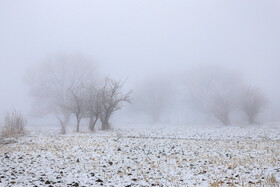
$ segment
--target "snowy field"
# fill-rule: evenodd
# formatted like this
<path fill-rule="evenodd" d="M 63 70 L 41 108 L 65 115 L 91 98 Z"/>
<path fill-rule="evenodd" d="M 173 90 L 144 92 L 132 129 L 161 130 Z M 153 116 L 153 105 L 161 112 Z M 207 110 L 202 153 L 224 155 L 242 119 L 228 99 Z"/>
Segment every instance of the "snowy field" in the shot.
<path fill-rule="evenodd" d="M 135 129 L 118 129 L 108 132 L 98 131 L 94 133 L 86 132 L 61 135 L 54 130 L 39 131 L 32 129 L 26 137 L 20 138 L 16 143 L 0 145 L 0 186 L 110 186 L 231 186 L 280 186 L 280 129 L 256 128 L 245 128 L 229 127 L 227 128 L 189 129 L 169 128 Z"/>

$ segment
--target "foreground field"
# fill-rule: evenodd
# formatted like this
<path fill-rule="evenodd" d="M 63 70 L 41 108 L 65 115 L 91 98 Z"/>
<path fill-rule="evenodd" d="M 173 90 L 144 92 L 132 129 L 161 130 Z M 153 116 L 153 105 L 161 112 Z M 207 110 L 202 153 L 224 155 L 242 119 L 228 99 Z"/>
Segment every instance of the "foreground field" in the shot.
<path fill-rule="evenodd" d="M 101 185 L 108 186 L 217 186 L 233 185 L 238 186 L 264 186 L 278 186 L 280 179 L 280 130 L 276 129 L 217 128 L 209 129 L 181 129 L 155 128 L 153 129 L 118 129 L 110 132 L 82 133 L 74 133 L 63 135 L 50 131 L 45 132 L 31 131 L 27 137 L 23 137 L 16 143 L 4 145 L 0 145 L 0 186 L 97 186 Z"/>

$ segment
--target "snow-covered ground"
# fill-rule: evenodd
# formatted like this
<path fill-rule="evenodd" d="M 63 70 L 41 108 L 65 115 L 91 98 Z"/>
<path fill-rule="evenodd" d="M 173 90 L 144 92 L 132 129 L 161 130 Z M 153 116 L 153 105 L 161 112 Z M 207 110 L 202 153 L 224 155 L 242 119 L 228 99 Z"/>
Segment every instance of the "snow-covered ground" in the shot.
<path fill-rule="evenodd" d="M 108 186 L 207 186 L 229 185 L 233 184 L 237 186 L 248 185 L 258 186 L 267 185 L 275 186 L 279 185 L 280 177 L 280 129 L 229 127 L 225 128 L 183 129 L 178 128 L 126 129 L 118 129 L 108 132 L 98 131 L 94 133 L 86 132 L 61 135 L 54 130 L 39 131 L 34 129 L 25 137 L 20 138 L 17 143 L 0 145 L 0 186 L 97 186 L 101 185 Z"/>

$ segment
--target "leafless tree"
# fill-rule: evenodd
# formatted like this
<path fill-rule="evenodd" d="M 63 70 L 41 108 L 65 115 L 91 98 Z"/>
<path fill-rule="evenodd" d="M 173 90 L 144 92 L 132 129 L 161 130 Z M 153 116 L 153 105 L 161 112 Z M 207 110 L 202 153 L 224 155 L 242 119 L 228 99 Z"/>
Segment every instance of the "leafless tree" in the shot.
<path fill-rule="evenodd" d="M 188 80 L 186 82 L 189 92 L 193 102 L 197 108 L 204 112 L 213 116 L 220 121 L 225 125 L 230 124 L 230 112 L 237 108 L 237 103 L 240 92 L 243 86 L 243 82 L 241 80 L 238 75 L 220 67 L 210 66 L 210 67 L 199 69 L 189 74 Z"/>
<path fill-rule="evenodd" d="M 209 112 L 215 116 L 216 118 L 222 122 L 222 124 L 226 125 L 230 124 L 230 120 L 229 115 L 232 110 L 234 106 L 234 104 L 232 98 L 228 97 L 224 95 L 214 95 L 212 99 L 212 103 L 208 105 L 209 109 L 208 107 Z"/>
<path fill-rule="evenodd" d="M 133 105 L 134 110 L 141 112 L 146 114 L 152 118 L 153 123 L 157 123 L 160 122 L 162 116 L 165 111 L 169 108 L 171 104 L 174 100 L 174 90 L 173 83 L 170 77 L 171 76 L 162 76 L 158 75 L 147 79 L 144 81 L 138 84 L 133 95 L 134 97 L 134 107 Z"/>
<path fill-rule="evenodd" d="M 27 73 L 26 77 L 26 81 L 30 87 L 30 93 L 33 99 L 33 113 L 40 116 L 45 115 L 52 113 L 59 117 L 60 124 L 64 133 L 65 127 L 69 121 L 71 113 L 69 111 L 66 107 L 69 103 L 69 98 L 76 98 L 73 95 L 72 90 L 74 90 L 82 85 L 87 86 L 96 76 L 96 71 L 94 71 L 93 62 L 89 59 L 83 56 L 79 55 L 59 55 L 55 56 L 51 56 L 37 66 L 32 69 Z"/>
<path fill-rule="evenodd" d="M 96 85 L 92 84 L 87 88 L 86 95 L 86 108 L 87 114 L 90 120 L 89 121 L 89 127 L 90 131 L 94 131 L 95 125 L 97 122 L 99 118 L 101 111 L 101 90 L 96 88 Z"/>
<path fill-rule="evenodd" d="M 268 102 L 267 98 L 261 93 L 259 89 L 250 87 L 252 88 L 249 88 L 245 89 L 241 97 L 241 109 L 243 110 L 247 117 L 250 124 L 254 124 L 256 121 L 256 119 L 258 116 L 266 106 L 267 106 Z"/>
<path fill-rule="evenodd" d="M 61 133 L 62 134 L 66 134 L 66 127 L 70 120 L 71 114 L 71 112 L 67 110 L 64 109 L 64 107 L 60 107 L 58 106 L 56 110 L 56 112 L 54 112 L 54 113 L 56 117 L 59 122 Z"/>
<path fill-rule="evenodd" d="M 120 81 L 116 81 L 111 79 L 107 77 L 108 78 L 105 78 L 104 86 L 101 88 L 100 93 L 100 119 L 102 123 L 102 130 L 107 130 L 111 128 L 110 123 L 109 125 L 109 120 L 112 114 L 116 111 L 121 109 L 123 105 L 123 103 L 127 102 L 130 103 L 131 101 L 130 97 L 131 91 L 127 92 L 128 93 L 123 93 L 123 88 L 124 82 Z"/>
<path fill-rule="evenodd" d="M 72 113 L 73 113 L 76 119 L 76 131 L 79 132 L 80 128 L 80 124 L 81 120 L 85 115 L 86 111 L 85 102 L 86 104 L 85 95 L 85 89 L 81 88 L 76 88 L 76 89 L 71 91 L 71 93 L 70 97 L 64 107 Z"/>

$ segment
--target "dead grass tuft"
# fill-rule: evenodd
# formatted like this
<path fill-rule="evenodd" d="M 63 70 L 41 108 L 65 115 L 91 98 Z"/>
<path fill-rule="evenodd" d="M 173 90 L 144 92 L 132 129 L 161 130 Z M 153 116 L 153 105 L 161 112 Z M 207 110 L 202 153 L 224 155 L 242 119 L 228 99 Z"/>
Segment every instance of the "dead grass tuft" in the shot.
<path fill-rule="evenodd" d="M 4 125 L 1 128 L 1 135 L 6 138 L 11 137 L 15 138 L 21 136 L 25 135 L 26 133 L 26 128 L 25 130 L 26 125 L 26 121 L 20 112 L 14 111 L 10 113 L 6 113 Z"/>

